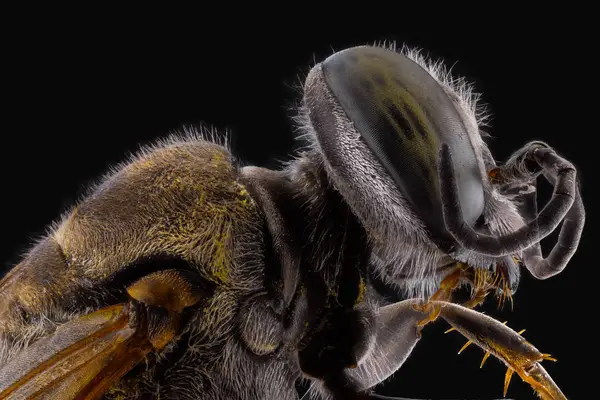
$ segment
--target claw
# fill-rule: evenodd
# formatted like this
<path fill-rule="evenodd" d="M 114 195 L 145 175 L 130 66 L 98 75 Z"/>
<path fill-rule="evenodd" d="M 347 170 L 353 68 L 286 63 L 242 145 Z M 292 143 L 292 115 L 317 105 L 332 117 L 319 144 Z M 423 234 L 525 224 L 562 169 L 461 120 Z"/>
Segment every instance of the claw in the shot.
<path fill-rule="evenodd" d="M 432 304 L 440 308 L 440 316 L 470 341 L 463 348 L 470 344 L 474 343 L 486 352 L 482 365 L 490 354 L 504 362 L 508 369 L 505 379 L 504 391 L 505 395 L 512 375 L 515 372 L 536 391 L 543 400 L 566 400 L 565 396 L 540 363 L 544 360 L 556 360 L 548 354 L 542 353 L 515 331 L 504 324 L 486 315 L 456 304 L 436 301 Z"/>

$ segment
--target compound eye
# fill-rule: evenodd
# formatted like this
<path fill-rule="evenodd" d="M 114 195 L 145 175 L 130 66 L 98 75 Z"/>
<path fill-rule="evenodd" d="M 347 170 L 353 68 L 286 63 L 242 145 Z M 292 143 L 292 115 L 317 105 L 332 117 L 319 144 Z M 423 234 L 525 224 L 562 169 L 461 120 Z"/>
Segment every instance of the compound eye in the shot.
<path fill-rule="evenodd" d="M 448 144 L 455 160 L 454 165 L 465 220 L 471 225 L 481 216 L 484 206 L 484 195 L 482 179 L 477 157 L 462 118 L 455 104 L 436 80 L 422 67 L 402 54 L 380 48 L 370 47 L 356 47 L 334 54 L 321 64 L 323 76 L 327 89 L 338 103 L 372 152 L 394 180 L 407 200 L 426 224 L 433 235 L 448 239 L 443 218 L 438 173 L 438 155 L 442 143 Z M 313 101 L 313 106 L 319 107 L 319 101 Z"/>

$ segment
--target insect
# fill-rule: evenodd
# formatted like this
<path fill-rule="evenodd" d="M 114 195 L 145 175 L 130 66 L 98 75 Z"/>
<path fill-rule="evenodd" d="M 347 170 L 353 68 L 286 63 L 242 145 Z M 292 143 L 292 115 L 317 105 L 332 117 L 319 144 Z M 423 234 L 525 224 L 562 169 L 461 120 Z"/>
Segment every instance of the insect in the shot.
<path fill-rule="evenodd" d="M 507 301 L 517 288 L 522 268 L 541 280 L 560 273 L 576 251 L 586 218 L 574 166 L 543 142 L 529 142 L 498 166 L 484 141 L 482 116 L 467 86 L 452 80 L 440 65 L 430 63 L 416 52 L 377 46 L 358 46 L 338 52 L 310 69 L 297 121 L 310 144 L 279 170 L 240 165 L 222 141 L 199 132 L 187 132 L 155 144 L 114 170 L 52 228 L 0 282 L 0 399 L 48 398 L 57 399 L 297 399 L 296 381 L 309 379 L 315 399 L 377 399 L 372 389 L 401 367 L 432 321 L 443 319 L 470 341 L 507 364 L 505 392 L 514 371 L 544 399 L 566 398 L 540 363 L 551 359 L 506 325 L 474 310 L 490 294 Z M 372 282 L 374 277 L 404 292 L 406 300 L 390 304 L 382 300 Z M 542 176 L 555 186 L 551 199 L 538 211 L 535 182 Z M 545 259 L 538 243 L 562 224 L 558 242 Z M 471 289 L 471 299 L 458 304 L 455 291 L 464 284 Z"/>

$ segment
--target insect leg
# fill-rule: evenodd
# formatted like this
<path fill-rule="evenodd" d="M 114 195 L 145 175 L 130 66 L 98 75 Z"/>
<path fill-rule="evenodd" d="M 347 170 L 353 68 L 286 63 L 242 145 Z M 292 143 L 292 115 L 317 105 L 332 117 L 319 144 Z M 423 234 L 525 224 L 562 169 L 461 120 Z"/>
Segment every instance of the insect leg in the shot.
<path fill-rule="evenodd" d="M 373 387 L 382 382 L 399 369 L 411 353 L 420 338 L 420 328 L 416 324 L 427 314 L 415 310 L 418 300 L 412 299 L 385 306 L 380 309 L 376 319 L 375 329 L 373 333 L 373 341 L 369 351 L 361 360 L 355 369 L 344 369 L 344 377 L 346 381 L 345 387 L 354 387 L 358 393 L 348 394 L 340 398 L 356 400 L 418 400 L 399 397 L 389 397 L 373 393 L 369 393 Z M 447 315 L 449 310 L 444 310 L 444 306 L 451 303 L 436 301 L 432 302 L 441 309 L 441 316 Z"/>
<path fill-rule="evenodd" d="M 542 353 L 520 335 L 509 327 L 490 317 L 483 314 L 456 304 L 448 303 L 442 303 L 440 316 L 444 319 L 455 329 L 468 339 L 470 343 L 474 343 L 486 352 L 493 355 L 502 361 L 508 368 L 505 380 L 504 394 L 506 394 L 512 373 L 515 372 L 537 392 L 543 400 L 566 400 L 565 396 L 540 363 L 544 360 L 555 360 L 547 354 Z"/>
<path fill-rule="evenodd" d="M 527 222 L 534 220 L 537 215 L 537 205 L 535 180 L 540 173 L 555 187 L 560 176 L 560 172 L 564 167 L 568 167 L 569 163 L 559 157 L 549 149 L 549 146 L 541 142 L 533 142 L 518 151 L 502 166 L 491 170 L 492 182 L 514 187 L 515 183 L 526 182 L 534 189 L 527 193 L 519 194 L 520 211 L 528 218 Z M 579 188 L 575 187 L 573 204 L 564 218 L 557 242 L 546 259 L 542 255 L 539 242 L 534 244 L 523 252 L 523 261 L 528 270 L 538 279 L 544 279 L 553 276 L 562 271 L 576 251 L 580 240 L 585 220 L 585 212 Z M 539 164 L 532 163 L 529 149 L 534 146 L 540 146 L 548 153 L 544 156 L 549 159 L 544 163 L 551 167 L 542 169 Z"/>
<path fill-rule="evenodd" d="M 431 322 L 435 321 L 439 315 L 440 311 L 440 307 L 433 304 L 431 301 L 450 301 L 454 291 L 460 284 L 464 274 L 464 267 L 460 264 L 456 265 L 450 273 L 441 281 L 439 289 L 432 295 L 428 302 L 427 302 L 422 305 L 415 305 L 421 311 L 430 313 L 427 317 L 419 321 L 417 326 L 422 327 Z"/>
<path fill-rule="evenodd" d="M 444 214 L 444 220 L 448 229 L 458 242 L 466 249 L 488 255 L 498 257 L 509 255 L 522 251 L 538 242 L 553 232 L 571 208 L 575 200 L 576 186 L 576 170 L 572 164 L 556 154 L 552 149 L 536 144 L 531 145 L 528 151 L 532 160 L 539 164 L 545 171 L 555 171 L 557 179 L 552 197 L 537 216 L 527 224 L 515 232 L 499 237 L 490 236 L 477 232 L 465 222 L 462 214 L 452 158 L 448 145 L 442 144 L 440 152 L 440 181 Z"/>
<path fill-rule="evenodd" d="M 568 263 L 576 251 L 580 240 L 585 222 L 585 211 L 581 196 L 579 189 L 576 189 L 574 202 L 563 221 L 559 234 L 558 240 L 546 258 L 543 257 L 539 242 L 527 249 L 523 253 L 523 262 L 532 275 L 539 279 L 545 279 L 560 273 Z M 551 183 L 555 183 L 556 178 L 550 174 L 543 174 Z M 533 195 L 533 203 L 537 206 L 534 191 Z"/>
<path fill-rule="evenodd" d="M 374 326 L 374 331 L 372 335 L 372 342 L 366 355 L 361 358 L 356 368 L 344 370 L 345 379 L 350 380 L 359 391 L 366 390 L 382 382 L 399 369 L 411 353 L 420 338 L 419 329 L 416 324 L 427 314 L 418 311 L 413 308 L 414 300 L 406 300 L 380 308 Z"/>

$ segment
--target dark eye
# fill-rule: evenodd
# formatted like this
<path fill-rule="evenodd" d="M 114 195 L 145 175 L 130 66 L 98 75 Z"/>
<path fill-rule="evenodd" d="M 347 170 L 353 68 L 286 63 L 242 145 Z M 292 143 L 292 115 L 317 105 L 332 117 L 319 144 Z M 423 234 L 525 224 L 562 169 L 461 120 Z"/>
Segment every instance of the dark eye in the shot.
<path fill-rule="evenodd" d="M 342 109 L 375 157 L 387 171 L 407 200 L 438 242 L 453 242 L 452 238 L 446 229 L 443 216 L 440 192 L 438 165 L 439 152 L 442 144 L 448 144 L 452 153 L 457 155 L 453 165 L 456 173 L 463 214 L 470 225 L 482 215 L 484 207 L 483 185 L 478 160 L 462 117 L 455 104 L 444 89 L 423 67 L 401 54 L 380 48 L 366 47 L 356 47 L 334 54 L 321 64 L 321 75 L 314 78 L 307 86 L 306 96 L 310 117 L 324 151 L 336 139 L 332 137 L 331 121 L 339 117 L 336 110 Z"/>

